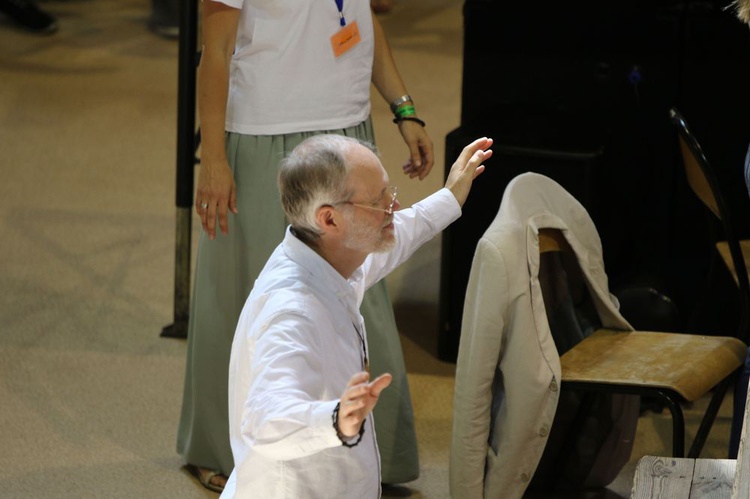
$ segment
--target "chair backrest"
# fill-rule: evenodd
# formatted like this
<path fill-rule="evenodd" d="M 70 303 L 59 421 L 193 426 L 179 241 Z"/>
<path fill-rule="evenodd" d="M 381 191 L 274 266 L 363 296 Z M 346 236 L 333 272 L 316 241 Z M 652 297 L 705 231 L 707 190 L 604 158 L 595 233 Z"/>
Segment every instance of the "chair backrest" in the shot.
<path fill-rule="evenodd" d="M 543 228 L 539 230 L 539 245 L 540 253 L 545 253 L 555 251 L 567 251 L 569 247 L 569 244 L 559 229 Z"/>
<path fill-rule="evenodd" d="M 567 287 L 571 297 L 575 303 L 580 303 L 585 292 L 585 281 L 575 255 L 570 245 L 560 229 L 542 228 L 539 231 L 539 250 L 544 260 L 544 255 L 551 253 L 557 254 L 559 258 L 556 262 L 552 264 L 552 271 L 560 271 L 565 272 L 565 276 Z M 548 279 L 554 277 L 546 274 L 550 261 L 548 260 L 542 264 L 540 271 L 540 280 Z M 558 352 L 562 355 L 568 348 L 563 348 L 558 344 Z M 545 303 L 548 295 L 544 293 Z M 547 292 L 543 284 L 543 291 Z"/>
<path fill-rule="evenodd" d="M 541 495 L 545 497 L 550 494 L 572 492 L 590 479 L 595 483 L 609 483 L 608 473 L 619 467 L 614 465 L 618 460 L 609 455 L 612 465 L 608 471 L 596 470 L 594 464 L 611 437 L 610 430 L 614 425 L 620 426 L 627 418 L 615 415 L 630 396 L 608 394 L 603 389 L 584 393 L 562 390 L 547 444 L 529 488 L 533 495 Z M 538 278 L 550 332 L 559 355 L 564 355 L 602 327 L 601 322 L 576 254 L 561 229 L 540 227 L 538 237 L 540 256 Z M 621 457 L 628 460 L 624 452 Z"/>
<path fill-rule="evenodd" d="M 562 355 L 601 325 L 594 306 L 587 289 L 584 277 L 576 256 L 561 230 L 550 228 L 540 228 L 539 233 L 540 266 L 538 277 L 541 288 L 549 325 L 558 353 Z"/>
<path fill-rule="evenodd" d="M 701 202 L 720 220 L 724 237 L 728 247 L 734 269 L 734 278 L 739 290 L 741 314 L 738 337 L 746 342 L 750 339 L 750 281 L 747 274 L 747 268 L 738 236 L 732 219 L 731 212 L 716 175 L 697 140 L 689 128 L 684 118 L 676 109 L 672 108 L 669 112 L 671 120 L 677 131 L 680 150 L 687 179 L 691 189 Z"/>

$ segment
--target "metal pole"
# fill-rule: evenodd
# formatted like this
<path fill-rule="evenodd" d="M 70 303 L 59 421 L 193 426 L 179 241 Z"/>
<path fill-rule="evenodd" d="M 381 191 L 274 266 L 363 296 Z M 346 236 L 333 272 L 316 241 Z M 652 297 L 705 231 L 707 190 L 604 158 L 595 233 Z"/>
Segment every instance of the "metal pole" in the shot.
<path fill-rule="evenodd" d="M 197 14 L 198 8 L 196 0 L 181 0 L 180 5 L 178 87 L 177 140 L 176 197 L 176 231 L 174 299 L 174 323 L 164 327 L 161 333 L 161 337 L 187 338 L 190 296 L 191 242 L 191 219 L 193 199 L 193 184 L 196 142 L 195 121 L 196 70 L 197 62 Z"/>

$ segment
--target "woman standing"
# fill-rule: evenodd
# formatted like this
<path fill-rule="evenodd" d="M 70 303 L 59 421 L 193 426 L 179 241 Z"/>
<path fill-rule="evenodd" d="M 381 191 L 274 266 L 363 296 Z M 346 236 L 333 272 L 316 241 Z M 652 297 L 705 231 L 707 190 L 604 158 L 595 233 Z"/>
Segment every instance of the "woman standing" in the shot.
<path fill-rule="evenodd" d="M 227 381 L 230 349 L 239 313 L 262 266 L 282 238 L 287 224 L 278 197 L 276 166 L 282 157 L 308 136 L 323 133 L 337 133 L 374 142 L 370 113 L 370 83 L 391 106 L 395 121 L 410 153 L 403 170 L 411 178 L 424 179 L 434 164 L 433 145 L 398 72 L 380 24 L 372 14 L 368 0 L 205 0 L 202 4 L 202 53 L 198 76 L 198 106 L 202 136 L 201 159 L 195 206 L 203 228 L 199 243 L 189 325 L 186 376 L 177 447 L 191 470 L 207 488 L 220 491 L 233 467 L 228 428 Z M 375 409 L 376 428 L 382 463 L 382 480 L 387 483 L 402 483 L 418 478 L 419 468 L 412 409 L 398 332 L 384 281 L 368 291 L 361 309 L 366 324 L 373 378 L 386 371 L 395 377 Z"/>

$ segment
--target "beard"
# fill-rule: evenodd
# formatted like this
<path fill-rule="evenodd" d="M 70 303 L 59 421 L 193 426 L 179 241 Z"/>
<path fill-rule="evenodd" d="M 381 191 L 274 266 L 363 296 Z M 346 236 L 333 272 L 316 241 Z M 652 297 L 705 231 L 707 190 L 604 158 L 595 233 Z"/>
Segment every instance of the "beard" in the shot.
<path fill-rule="evenodd" d="M 386 221 L 382 226 L 378 227 L 369 226 L 364 223 L 355 221 L 353 217 L 347 216 L 347 221 L 349 226 L 349 230 L 345 238 L 344 243 L 345 247 L 354 250 L 368 253 L 375 253 L 386 252 L 393 248 L 395 241 L 394 233 L 392 228 L 386 228 L 393 220 L 393 216 L 389 216 Z"/>

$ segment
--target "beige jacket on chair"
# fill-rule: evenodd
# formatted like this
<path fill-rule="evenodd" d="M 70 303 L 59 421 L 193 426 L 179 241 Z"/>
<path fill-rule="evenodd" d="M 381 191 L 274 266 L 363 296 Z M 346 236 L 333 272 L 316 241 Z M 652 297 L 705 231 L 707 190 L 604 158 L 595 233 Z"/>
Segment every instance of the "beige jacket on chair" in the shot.
<path fill-rule="evenodd" d="M 456 499 L 493 498 L 511 499 L 522 497 L 540 461 L 558 404 L 561 374 L 560 360 L 548 324 L 538 275 L 540 261 L 538 234 L 540 228 L 560 228 L 577 256 L 603 327 L 625 330 L 633 329 L 619 313 L 617 300 L 609 291 L 602 258 L 602 248 L 597 231 L 584 207 L 552 179 L 538 174 L 526 173 L 513 179 L 506 188 L 498 214 L 477 245 L 467 289 L 457 364 L 453 414 L 453 428 L 449 469 L 451 496 Z M 624 417 L 632 421 L 623 434 L 615 435 L 598 454 L 595 467 L 599 477 L 611 481 L 629 459 L 638 412 L 637 403 L 629 404 Z"/>

